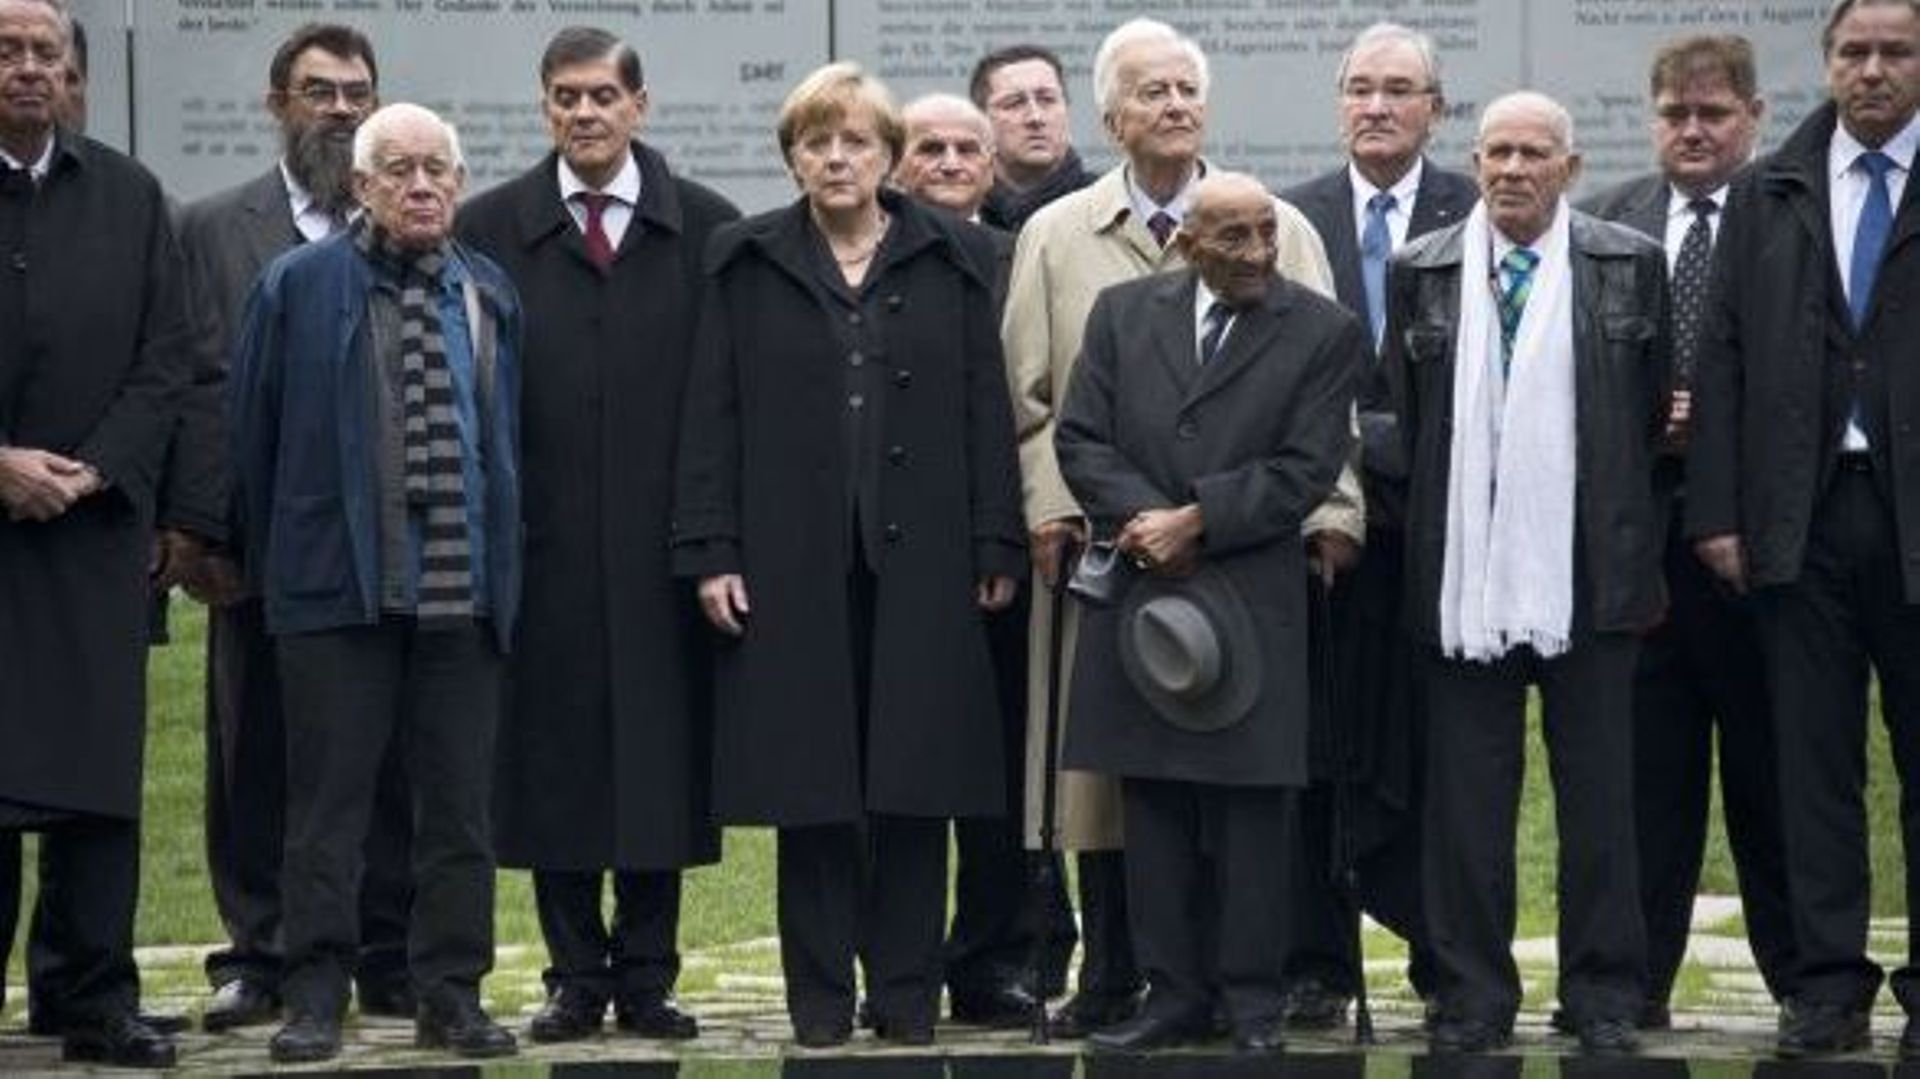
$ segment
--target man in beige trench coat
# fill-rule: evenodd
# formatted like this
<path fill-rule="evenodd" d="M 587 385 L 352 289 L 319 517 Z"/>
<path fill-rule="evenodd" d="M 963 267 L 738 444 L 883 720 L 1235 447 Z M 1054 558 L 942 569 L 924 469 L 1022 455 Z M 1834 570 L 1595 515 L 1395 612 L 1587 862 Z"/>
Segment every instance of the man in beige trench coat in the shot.
<path fill-rule="evenodd" d="M 1209 168 L 1200 155 L 1206 124 L 1208 63 L 1199 45 L 1158 21 L 1136 18 L 1111 32 L 1095 54 L 1094 87 L 1105 130 L 1124 160 L 1090 186 L 1047 205 L 1030 219 L 1018 240 L 1002 329 L 1021 455 L 1024 506 L 1035 564 L 1030 645 L 1026 841 L 1038 846 L 1052 609 L 1048 589 L 1065 537 L 1085 538 L 1081 512 L 1061 478 L 1053 448 L 1054 426 L 1095 296 L 1110 285 L 1185 265 L 1170 241 L 1187 209 L 1193 186 Z M 1127 933 L 1118 785 L 1109 777 L 1066 771 L 1058 784 L 1058 843 L 1079 852 L 1078 874 L 1084 954 L 1076 995 L 1055 1016 L 1055 1033 L 1074 1038 L 1131 1016 L 1142 985 Z M 1354 561 L 1365 530 L 1359 489 L 1351 469 L 1343 471 L 1337 491 L 1306 523 L 1308 541 L 1325 573 Z M 1284 277 L 1332 296 L 1332 274 L 1318 236 L 1297 209 L 1277 201 L 1279 232 L 1276 266 Z M 1071 606 L 1065 613 L 1062 655 L 1072 656 L 1077 619 Z M 1068 671 L 1062 671 L 1062 695 L 1070 694 Z"/>

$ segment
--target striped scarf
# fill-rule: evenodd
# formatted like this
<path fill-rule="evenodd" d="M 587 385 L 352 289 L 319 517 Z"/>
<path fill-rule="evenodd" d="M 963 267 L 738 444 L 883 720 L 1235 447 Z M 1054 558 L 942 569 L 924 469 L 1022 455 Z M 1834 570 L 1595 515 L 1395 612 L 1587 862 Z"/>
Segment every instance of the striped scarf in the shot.
<path fill-rule="evenodd" d="M 416 602 L 416 618 L 424 623 L 469 620 L 475 612 L 472 552 L 468 526 L 463 455 L 451 372 L 441 328 L 437 295 L 447 262 L 443 248 L 418 253 L 397 248 L 377 226 L 367 225 L 364 217 L 355 234 L 355 243 L 370 263 L 400 282 L 403 446 L 403 482 L 408 505 L 422 514 L 422 556 Z"/>

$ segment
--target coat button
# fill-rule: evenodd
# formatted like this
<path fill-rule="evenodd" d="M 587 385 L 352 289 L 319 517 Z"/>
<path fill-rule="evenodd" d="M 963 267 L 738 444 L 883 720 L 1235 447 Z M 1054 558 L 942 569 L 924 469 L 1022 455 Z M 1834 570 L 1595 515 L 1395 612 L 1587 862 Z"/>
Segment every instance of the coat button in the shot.
<path fill-rule="evenodd" d="M 903 446 L 893 445 L 886 450 L 889 463 L 898 466 L 905 465 L 907 458 L 907 452 Z"/>
<path fill-rule="evenodd" d="M 863 320 L 862 316 L 858 311 L 848 313 L 847 320 L 848 324 L 854 326 L 858 326 L 862 324 Z"/>
<path fill-rule="evenodd" d="M 847 401 L 849 409 L 857 411 L 864 407 L 864 395 L 856 393 L 850 395 Z"/>
<path fill-rule="evenodd" d="M 1176 428 L 1176 436 L 1182 440 L 1191 440 L 1198 436 L 1198 426 L 1190 421 L 1181 421 Z"/>
<path fill-rule="evenodd" d="M 28 263 L 26 254 L 23 252 L 15 252 L 10 260 L 12 268 L 17 271 L 24 272 L 27 268 Z"/>
<path fill-rule="evenodd" d="M 910 371 L 904 370 L 896 370 L 893 377 L 894 385 L 901 389 L 906 389 L 911 385 L 912 379 L 912 375 Z"/>
<path fill-rule="evenodd" d="M 856 350 L 849 353 L 847 359 L 849 366 L 856 368 L 861 367 L 865 362 L 865 358 L 863 354 Z"/>
<path fill-rule="evenodd" d="M 891 312 L 897 312 L 901 310 L 904 304 L 904 300 L 902 296 L 898 294 L 892 294 L 885 298 L 885 306 Z"/>
<path fill-rule="evenodd" d="M 898 524 L 890 523 L 883 528 L 883 535 L 884 541 L 890 544 L 899 542 L 903 535 L 903 530 Z"/>

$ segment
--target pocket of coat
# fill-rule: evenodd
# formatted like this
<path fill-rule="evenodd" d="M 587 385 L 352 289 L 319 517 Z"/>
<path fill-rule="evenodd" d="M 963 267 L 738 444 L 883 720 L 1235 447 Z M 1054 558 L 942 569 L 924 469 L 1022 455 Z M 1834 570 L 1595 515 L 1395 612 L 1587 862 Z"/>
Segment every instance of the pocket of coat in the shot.
<path fill-rule="evenodd" d="M 348 544 L 344 515 L 338 495 L 289 496 L 277 511 L 273 531 L 273 548 L 269 553 L 269 580 L 272 590 L 286 597 L 330 595 L 341 591 L 349 583 Z"/>

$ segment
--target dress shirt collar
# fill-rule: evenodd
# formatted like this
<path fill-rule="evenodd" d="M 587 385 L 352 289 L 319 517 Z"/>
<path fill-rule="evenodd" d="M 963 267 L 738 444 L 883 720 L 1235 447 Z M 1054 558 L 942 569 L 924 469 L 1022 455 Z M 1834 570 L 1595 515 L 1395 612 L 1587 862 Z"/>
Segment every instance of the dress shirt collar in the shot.
<path fill-rule="evenodd" d="M 1164 212 L 1173 219 L 1176 225 L 1183 223 L 1191 202 L 1193 189 L 1206 172 L 1205 161 L 1196 160 L 1194 169 L 1187 182 L 1175 196 L 1165 204 L 1158 203 L 1135 183 L 1130 165 L 1124 167 L 1124 177 L 1127 194 L 1133 212 L 1144 227 L 1156 212 Z"/>
<path fill-rule="evenodd" d="M 1844 124 L 1836 123 L 1835 130 L 1829 144 L 1828 164 L 1830 181 L 1838 181 L 1852 170 L 1858 157 L 1870 149 L 1859 142 L 1846 128 Z M 1902 171 L 1910 171 L 1913 166 L 1916 148 L 1920 148 L 1920 113 L 1916 113 L 1902 129 L 1878 149 L 1892 159 L 1896 168 Z"/>
<path fill-rule="evenodd" d="M 1418 191 L 1424 168 L 1424 159 L 1418 156 L 1411 167 L 1384 192 L 1393 196 L 1396 201 L 1394 212 L 1409 214 Z M 1351 191 L 1353 195 L 1356 215 L 1364 215 L 1371 197 L 1383 191 L 1366 178 L 1350 160 L 1348 170 Z"/>
<path fill-rule="evenodd" d="M 1695 199 L 1670 184 L 1669 191 L 1668 219 L 1686 218 L 1690 221 L 1693 215 L 1691 204 Z M 1724 211 L 1730 185 L 1724 184 L 1704 196 L 1716 206 L 1716 213 Z"/>
<path fill-rule="evenodd" d="M 13 170 L 25 168 L 29 173 L 31 179 L 37 184 L 44 181 L 50 170 L 57 140 L 56 136 L 50 134 L 42 151 L 38 158 L 30 164 L 21 162 L 3 149 L 0 149 L 0 161 Z"/>
<path fill-rule="evenodd" d="M 604 188 L 598 189 L 598 193 L 609 195 L 629 208 L 637 207 L 641 193 L 641 174 L 630 148 L 621 169 Z M 562 200 L 571 202 L 577 194 L 596 192 L 594 188 L 585 183 L 571 167 L 564 157 L 556 157 L 559 189 Z"/>

